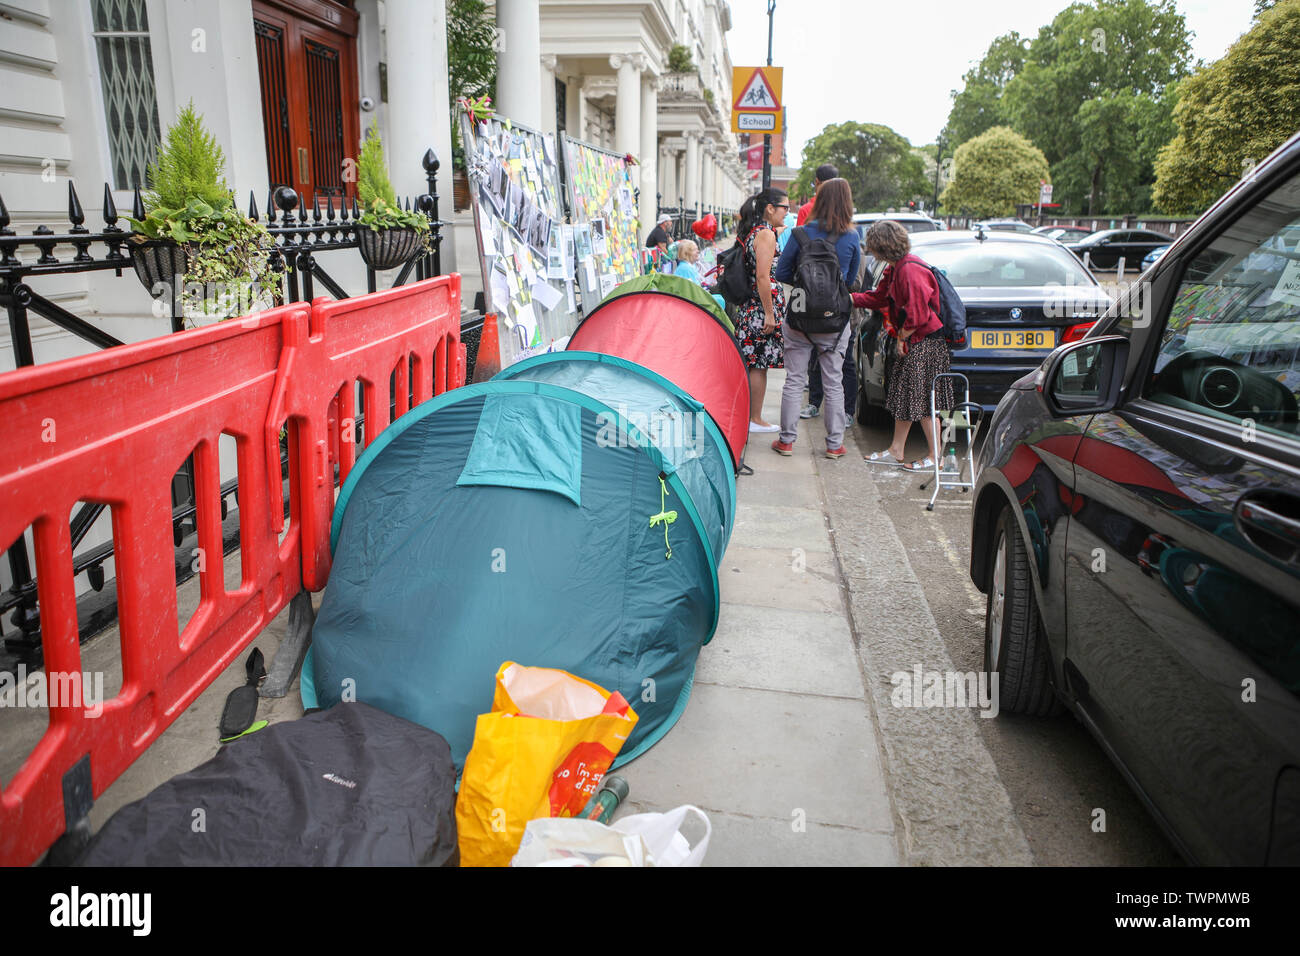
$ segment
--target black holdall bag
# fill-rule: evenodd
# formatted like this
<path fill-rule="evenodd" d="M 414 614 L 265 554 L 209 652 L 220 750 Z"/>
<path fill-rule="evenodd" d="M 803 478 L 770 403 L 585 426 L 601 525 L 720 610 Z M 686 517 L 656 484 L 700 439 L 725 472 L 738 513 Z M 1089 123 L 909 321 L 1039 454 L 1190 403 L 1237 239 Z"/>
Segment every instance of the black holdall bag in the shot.
<path fill-rule="evenodd" d="M 852 306 L 851 296 L 845 283 L 835 245 L 827 238 L 810 239 L 804 227 L 797 227 L 793 232 L 793 238 L 799 243 L 799 255 L 794 277 L 794 291 L 787 304 L 787 320 L 791 327 L 806 334 L 841 333 L 849 319 Z"/>
<path fill-rule="evenodd" d="M 142 799 L 120 809 L 103 826 L 77 863 L 83 866 L 336 866 L 340 865 L 457 866 L 459 859 L 454 813 L 456 772 L 446 740 L 436 732 L 356 701 L 275 724 L 225 745 L 213 759 L 160 785 Z"/>
<path fill-rule="evenodd" d="M 738 235 L 732 246 L 720 254 L 717 259 L 720 275 L 716 289 L 726 302 L 736 306 L 743 305 L 753 294 L 753 288 L 749 280 L 744 258 L 745 248 L 741 239 Z"/>

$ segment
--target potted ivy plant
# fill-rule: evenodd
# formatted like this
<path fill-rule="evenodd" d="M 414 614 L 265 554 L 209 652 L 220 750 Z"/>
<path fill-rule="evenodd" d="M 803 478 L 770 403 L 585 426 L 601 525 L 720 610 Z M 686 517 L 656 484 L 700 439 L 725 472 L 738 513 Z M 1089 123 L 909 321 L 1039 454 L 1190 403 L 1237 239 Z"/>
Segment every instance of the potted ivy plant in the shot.
<path fill-rule="evenodd" d="M 399 204 L 389 177 L 377 125 L 373 121 L 362 147 L 358 170 L 358 195 L 363 210 L 358 222 L 358 238 L 361 255 L 368 266 L 377 271 L 392 269 L 402 265 L 419 253 L 426 252 L 431 248 L 429 220 L 423 212 L 403 210 Z"/>
<path fill-rule="evenodd" d="M 271 238 L 265 227 L 239 212 L 224 177 L 225 157 L 219 145 L 203 126 L 202 116 L 189 103 L 178 115 L 148 172 L 149 188 L 143 195 L 145 214 L 142 219 L 131 218 L 130 250 L 136 275 L 155 297 L 181 284 L 184 315 L 192 318 L 199 314 L 222 318 L 257 310 L 272 303 L 273 289 L 269 283 Z"/>

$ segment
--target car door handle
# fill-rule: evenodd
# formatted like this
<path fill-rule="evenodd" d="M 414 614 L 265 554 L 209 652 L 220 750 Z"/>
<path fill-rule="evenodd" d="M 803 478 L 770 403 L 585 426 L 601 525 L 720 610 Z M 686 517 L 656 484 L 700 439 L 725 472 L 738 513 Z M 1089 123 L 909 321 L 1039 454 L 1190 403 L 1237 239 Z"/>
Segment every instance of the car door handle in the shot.
<path fill-rule="evenodd" d="M 1235 505 L 1234 514 L 1239 531 L 1250 543 L 1274 557 L 1289 563 L 1300 564 L 1300 499 L 1273 494 L 1243 496 Z"/>

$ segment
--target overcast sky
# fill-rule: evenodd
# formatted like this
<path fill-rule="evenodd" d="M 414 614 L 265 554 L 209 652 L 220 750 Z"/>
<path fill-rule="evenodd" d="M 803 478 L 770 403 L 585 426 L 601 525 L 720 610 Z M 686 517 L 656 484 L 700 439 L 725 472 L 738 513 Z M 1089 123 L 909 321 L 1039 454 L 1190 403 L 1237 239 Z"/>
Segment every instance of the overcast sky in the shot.
<path fill-rule="evenodd" d="M 961 88 L 961 76 L 982 57 L 994 37 L 1013 30 L 1031 38 L 1070 2 L 1062 0 L 776 0 L 772 64 L 783 67 L 783 98 L 788 110 L 788 160 L 797 168 L 801 146 L 828 124 L 853 120 L 888 125 L 918 146 L 933 142 L 946 121 L 951 104 L 950 90 Z M 1254 0 L 1175 0 L 1193 35 L 1192 58 L 1216 61 L 1251 24 Z M 734 28 L 726 35 L 734 66 L 763 65 L 767 54 L 766 0 L 730 0 Z"/>

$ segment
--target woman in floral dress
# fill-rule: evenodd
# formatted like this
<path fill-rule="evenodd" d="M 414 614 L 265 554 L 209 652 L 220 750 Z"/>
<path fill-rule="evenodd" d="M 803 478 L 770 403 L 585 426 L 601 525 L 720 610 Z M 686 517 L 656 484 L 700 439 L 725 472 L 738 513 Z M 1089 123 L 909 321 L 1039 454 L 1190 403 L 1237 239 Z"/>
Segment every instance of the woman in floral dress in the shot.
<path fill-rule="evenodd" d="M 747 367 L 750 390 L 750 432 L 778 432 L 780 427 L 762 420 L 762 412 L 769 368 L 783 368 L 783 345 L 781 327 L 785 312 L 784 291 L 775 278 L 777 255 L 777 229 L 782 227 L 789 208 L 787 193 L 770 187 L 750 197 L 740 208 L 737 240 L 744 249 L 744 262 L 752 291 L 749 299 L 738 308 L 736 320 L 736 335 Z"/>

